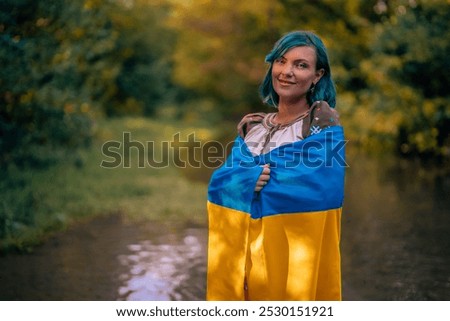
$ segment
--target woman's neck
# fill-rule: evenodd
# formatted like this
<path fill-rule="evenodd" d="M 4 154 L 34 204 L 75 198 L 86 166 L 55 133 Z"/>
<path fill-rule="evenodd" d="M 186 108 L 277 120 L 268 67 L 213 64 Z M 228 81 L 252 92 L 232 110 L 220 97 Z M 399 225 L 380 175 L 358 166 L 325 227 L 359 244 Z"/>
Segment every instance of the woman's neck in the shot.
<path fill-rule="evenodd" d="M 275 121 L 279 123 L 286 123 L 291 121 L 307 113 L 310 107 L 306 100 L 299 101 L 292 103 L 284 102 L 280 101 L 278 107 L 278 111 L 276 116 Z"/>

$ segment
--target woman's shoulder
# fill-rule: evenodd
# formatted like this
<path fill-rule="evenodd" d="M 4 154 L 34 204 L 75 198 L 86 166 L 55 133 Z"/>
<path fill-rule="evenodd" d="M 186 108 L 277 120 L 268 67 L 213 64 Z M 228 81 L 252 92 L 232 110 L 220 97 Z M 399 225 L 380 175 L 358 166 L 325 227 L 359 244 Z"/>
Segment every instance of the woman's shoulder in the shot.
<path fill-rule="evenodd" d="M 331 107 L 326 101 L 316 101 L 310 108 L 309 116 L 304 121 L 302 133 L 305 138 L 308 136 L 318 133 L 323 129 L 333 126 L 340 126 L 339 114 L 336 109 Z"/>
<path fill-rule="evenodd" d="M 237 128 L 238 133 L 243 139 L 247 133 L 255 126 L 261 123 L 266 116 L 268 114 L 261 112 L 257 113 L 251 113 L 244 116 L 238 124 Z"/>
<path fill-rule="evenodd" d="M 330 105 L 325 101 L 317 101 L 312 105 L 310 113 L 316 118 L 318 118 L 319 123 L 333 124 L 335 123 L 339 124 L 339 114 L 335 108 L 330 107 Z"/>

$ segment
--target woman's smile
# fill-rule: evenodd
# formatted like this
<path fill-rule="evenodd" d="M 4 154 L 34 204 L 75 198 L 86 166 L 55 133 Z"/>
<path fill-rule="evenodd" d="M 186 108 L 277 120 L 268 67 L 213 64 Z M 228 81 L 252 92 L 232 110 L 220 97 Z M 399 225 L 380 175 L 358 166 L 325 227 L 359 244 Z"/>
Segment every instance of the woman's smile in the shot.
<path fill-rule="evenodd" d="M 295 82 L 282 79 L 278 79 L 280 78 L 277 79 L 280 84 L 280 85 L 285 86 L 295 85 L 297 83 Z"/>

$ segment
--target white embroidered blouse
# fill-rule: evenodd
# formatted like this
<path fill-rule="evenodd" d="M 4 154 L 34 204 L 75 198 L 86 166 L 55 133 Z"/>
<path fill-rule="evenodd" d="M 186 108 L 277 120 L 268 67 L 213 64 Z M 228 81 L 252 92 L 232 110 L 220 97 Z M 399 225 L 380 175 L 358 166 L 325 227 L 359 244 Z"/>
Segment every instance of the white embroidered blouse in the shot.
<path fill-rule="evenodd" d="M 255 156 L 264 154 L 283 145 L 302 140 L 307 137 L 318 133 L 324 128 L 332 126 L 340 125 L 339 116 L 335 109 L 330 107 L 325 101 L 317 101 L 311 107 L 309 111 L 291 122 L 286 124 L 278 124 L 274 122 L 275 113 L 255 113 L 246 115 L 241 121 L 238 126 L 239 135 L 243 138 L 251 153 Z"/>
<path fill-rule="evenodd" d="M 267 153 L 277 147 L 303 139 L 302 132 L 303 122 L 303 118 L 294 121 L 288 124 L 280 125 L 273 122 L 273 118 L 275 117 L 276 113 L 269 113 L 263 118 L 262 122 L 252 127 L 246 135 L 244 139 L 250 151 L 254 156 Z"/>

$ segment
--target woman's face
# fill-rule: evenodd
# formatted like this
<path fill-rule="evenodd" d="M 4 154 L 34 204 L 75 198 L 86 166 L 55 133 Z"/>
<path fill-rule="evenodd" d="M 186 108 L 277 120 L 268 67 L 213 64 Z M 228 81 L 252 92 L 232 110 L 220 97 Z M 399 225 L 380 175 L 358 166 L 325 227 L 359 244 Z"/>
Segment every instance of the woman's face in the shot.
<path fill-rule="evenodd" d="M 314 48 L 309 46 L 302 46 L 289 49 L 286 53 L 274 61 L 272 67 L 272 82 L 274 90 L 279 96 L 281 101 L 283 100 L 293 102 L 306 98 L 306 95 L 312 84 L 318 82 L 324 73 L 324 69 L 316 70 L 316 52 Z"/>

